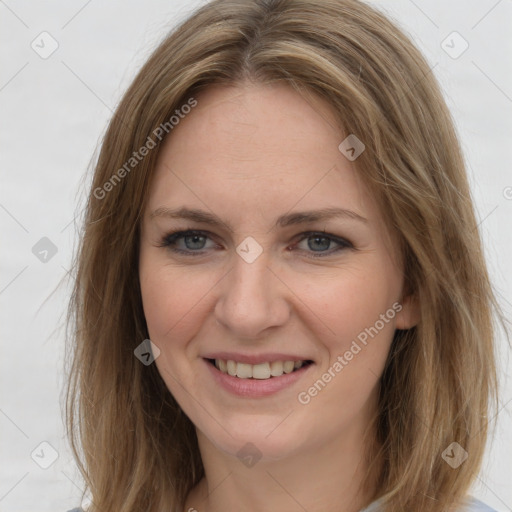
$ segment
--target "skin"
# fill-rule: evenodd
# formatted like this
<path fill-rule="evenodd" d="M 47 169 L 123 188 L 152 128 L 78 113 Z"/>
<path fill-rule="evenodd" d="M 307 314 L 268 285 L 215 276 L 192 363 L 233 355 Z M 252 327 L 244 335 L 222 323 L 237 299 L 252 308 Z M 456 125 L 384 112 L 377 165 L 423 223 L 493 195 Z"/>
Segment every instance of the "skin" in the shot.
<path fill-rule="evenodd" d="M 403 275 L 395 244 L 374 201 L 357 175 L 357 162 L 351 163 L 337 148 L 345 137 L 328 105 L 316 97 L 305 98 L 285 85 L 260 85 L 246 82 L 229 87 L 215 85 L 197 96 L 198 106 L 177 125 L 161 147 L 142 224 L 139 270 L 144 310 L 151 340 L 162 351 L 155 362 L 166 385 L 196 427 L 206 477 L 189 493 L 185 510 L 216 512 L 231 510 L 263 511 L 356 512 L 368 503 L 368 496 L 358 490 L 367 467 L 363 459 L 363 436 L 377 405 L 378 386 L 395 329 L 406 329 L 417 323 L 417 305 L 403 294 Z M 213 350 L 249 353 L 280 352 L 304 355 L 315 363 L 299 381 L 274 395 L 262 398 L 239 398 L 220 388 L 213 380 L 201 355 Z M 352 341 L 398 301 L 403 307 L 306 406 L 298 402 L 298 392 L 308 390 L 351 345 Z M 367 220 L 345 217 L 275 228 L 276 217 L 291 212 L 306 211 L 328 207 L 346 208 Z M 177 208 L 183 206 L 205 210 L 232 225 L 233 229 L 150 214 L 160 208 Z M 208 231 L 205 242 L 179 239 L 177 248 L 204 253 L 199 256 L 178 254 L 160 245 L 169 231 L 193 229 Z M 235 250 L 250 235 L 264 250 L 253 263 L 247 263 Z M 322 231 L 350 241 L 353 246 L 334 252 L 339 245 L 333 241 L 326 247 L 301 233 Z M 250 468 L 241 463 L 236 453 L 249 441 L 261 452 L 261 459 Z"/>

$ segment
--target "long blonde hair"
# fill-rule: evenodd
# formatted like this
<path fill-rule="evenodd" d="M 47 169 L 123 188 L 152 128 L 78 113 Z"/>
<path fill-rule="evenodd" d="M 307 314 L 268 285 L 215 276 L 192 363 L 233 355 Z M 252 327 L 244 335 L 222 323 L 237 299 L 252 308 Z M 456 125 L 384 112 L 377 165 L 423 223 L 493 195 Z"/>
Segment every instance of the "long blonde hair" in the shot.
<path fill-rule="evenodd" d="M 344 130 L 363 140 L 366 147 L 355 167 L 378 201 L 389 225 L 399 237 L 408 289 L 419 301 L 422 317 L 416 328 L 396 332 L 381 381 L 379 409 L 375 419 L 376 439 L 368 440 L 369 482 L 377 482 L 370 491 L 374 499 L 382 498 L 384 511 L 444 512 L 462 500 L 478 473 L 485 448 L 491 407 L 497 405 L 493 310 L 498 311 L 486 269 L 462 156 L 453 124 L 431 69 L 409 39 L 382 14 L 358 0 L 214 0 L 191 15 L 159 45 L 128 89 L 111 120 L 98 157 L 85 212 L 85 222 L 76 259 L 76 280 L 69 311 L 70 376 L 66 394 L 66 416 L 70 443 L 92 499 L 91 511 L 137 512 L 182 509 L 187 493 L 204 475 L 194 427 L 168 391 L 154 364 L 145 368 L 134 355 L 134 349 L 148 337 L 138 279 L 139 226 L 159 148 L 152 150 L 128 169 L 127 162 L 181 106 L 211 84 L 236 84 L 248 78 L 256 83 L 285 82 L 303 94 L 314 93 L 329 103 Z M 441 456 L 453 441 L 470 455 L 456 471 Z"/>

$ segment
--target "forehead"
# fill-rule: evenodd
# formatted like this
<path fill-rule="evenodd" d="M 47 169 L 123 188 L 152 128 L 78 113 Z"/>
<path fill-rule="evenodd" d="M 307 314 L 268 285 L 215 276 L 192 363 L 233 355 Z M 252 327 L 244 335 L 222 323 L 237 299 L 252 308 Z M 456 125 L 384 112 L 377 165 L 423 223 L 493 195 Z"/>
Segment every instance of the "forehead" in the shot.
<path fill-rule="evenodd" d="M 249 196 L 267 197 L 275 191 L 279 193 L 283 207 L 299 200 L 318 201 L 318 196 L 330 197 L 335 201 L 350 201 L 352 208 L 362 201 L 365 191 L 354 165 L 341 154 L 338 147 L 344 136 L 329 105 L 318 97 L 311 95 L 304 97 L 290 87 L 282 84 L 265 85 L 245 83 L 234 86 L 212 86 L 196 96 L 198 104 L 173 130 L 162 145 L 153 179 L 151 202 L 168 199 L 187 184 L 193 190 L 199 190 L 209 196 L 229 191 L 237 193 L 240 199 Z"/>
<path fill-rule="evenodd" d="M 206 90 L 197 98 L 198 104 L 192 113 L 186 117 L 168 139 L 173 153 L 182 152 L 194 153 L 195 160 L 205 160 L 215 155 L 216 161 L 231 170 L 250 171 L 254 174 L 258 164 L 266 161 L 281 165 L 273 170 L 277 173 L 298 158 L 306 158 L 311 168 L 314 159 L 316 166 L 328 161 L 333 164 L 333 151 L 326 151 L 330 144 L 336 149 L 341 133 L 328 106 L 317 98 L 306 99 L 289 87 L 282 84 L 262 85 L 245 83 L 238 86 L 222 87 L 216 86 Z"/>

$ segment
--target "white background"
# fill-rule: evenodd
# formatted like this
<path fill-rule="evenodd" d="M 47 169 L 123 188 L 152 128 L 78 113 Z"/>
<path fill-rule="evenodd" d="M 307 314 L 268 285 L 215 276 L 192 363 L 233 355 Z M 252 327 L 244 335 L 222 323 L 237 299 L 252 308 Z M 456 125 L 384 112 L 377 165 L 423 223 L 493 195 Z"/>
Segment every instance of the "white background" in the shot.
<path fill-rule="evenodd" d="M 0 511 L 63 512 L 79 504 L 81 483 L 65 439 L 61 413 L 61 392 L 63 385 L 63 318 L 69 294 L 69 285 L 57 286 L 69 269 L 76 232 L 74 220 L 85 189 L 79 187 L 118 100 L 146 58 L 171 27 L 183 19 L 200 2 L 180 0 L 122 1 L 77 0 L 36 2 L 0 0 L 0 119 L 1 160 L 0 225 L 2 240 L 0 284 L 2 350 L 0 362 L 0 454 Z M 512 309 L 506 299 L 512 296 L 512 232 L 511 227 L 512 199 L 511 144 L 512 126 L 512 75 L 511 0 L 428 0 L 375 0 L 371 3 L 385 10 L 415 39 L 439 78 L 462 140 L 492 279 L 508 317 Z M 498 428 L 473 494 L 501 512 L 512 511 L 512 385 L 506 375 L 510 373 L 509 352 L 504 336 L 500 337 L 502 394 Z M 31 452 L 45 440 L 58 451 L 57 461 L 44 470 L 31 459 Z M 49 32 L 59 45 L 52 55 L 44 60 L 30 46 L 43 30 Z M 455 30 L 469 43 L 469 48 L 455 60 L 440 45 Z M 40 238 L 48 237 L 59 251 L 44 264 L 31 251 Z M 446 41 L 458 51 L 461 40 L 452 37 Z M 46 458 L 51 451 L 43 448 Z"/>

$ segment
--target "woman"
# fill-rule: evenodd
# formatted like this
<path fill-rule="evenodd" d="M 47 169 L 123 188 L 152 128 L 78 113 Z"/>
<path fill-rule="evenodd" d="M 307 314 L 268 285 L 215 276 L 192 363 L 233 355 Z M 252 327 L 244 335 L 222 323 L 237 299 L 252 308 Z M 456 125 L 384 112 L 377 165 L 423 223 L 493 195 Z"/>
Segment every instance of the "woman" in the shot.
<path fill-rule="evenodd" d="M 428 65 L 406 36 L 379 12 L 356 0 L 215 0 L 197 11 L 163 41 L 136 77 L 110 123 L 95 170 L 77 262 L 77 280 L 70 310 L 76 331 L 67 406 L 72 445 L 92 498 L 89 511 L 219 511 L 234 510 L 430 512 L 492 510 L 466 495 L 479 470 L 487 437 L 489 410 L 497 395 L 492 316 L 496 304 L 487 274 L 460 149 L 447 108 Z"/>

